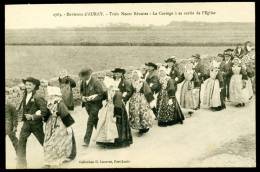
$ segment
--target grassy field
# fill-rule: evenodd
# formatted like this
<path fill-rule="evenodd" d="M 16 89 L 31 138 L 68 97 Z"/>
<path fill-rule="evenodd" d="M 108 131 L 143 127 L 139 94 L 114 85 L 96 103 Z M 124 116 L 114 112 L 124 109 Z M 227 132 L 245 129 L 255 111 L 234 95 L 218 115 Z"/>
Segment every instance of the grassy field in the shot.
<path fill-rule="evenodd" d="M 96 71 L 111 69 L 115 67 L 140 66 L 146 62 L 150 61 L 158 63 L 163 63 L 165 58 L 170 56 L 175 55 L 180 59 L 190 58 L 192 54 L 199 53 L 203 55 L 216 55 L 229 47 L 169 47 L 135 46 L 131 47 L 119 46 L 6 46 L 6 58 L 5 56 L 6 64 L 6 75 L 7 85 L 10 85 L 10 79 L 20 79 L 29 76 L 33 76 L 39 78 L 49 79 L 57 76 L 58 72 L 59 71 L 64 68 L 68 70 L 70 74 L 77 75 L 81 67 L 86 66 L 91 66 Z"/>
<path fill-rule="evenodd" d="M 33 76 L 40 78 L 49 79 L 55 77 L 60 69 L 66 68 L 70 74 L 77 75 L 81 67 L 86 65 L 91 66 L 97 71 L 116 67 L 139 66 L 148 61 L 162 63 L 165 58 L 170 56 L 175 55 L 180 59 L 190 58 L 192 54 L 199 53 L 203 55 L 215 55 L 230 47 L 234 47 L 238 43 L 242 43 L 248 40 L 254 42 L 255 36 L 255 27 L 254 23 L 213 23 L 191 22 L 173 22 L 166 26 L 158 26 L 140 27 L 126 26 L 114 27 L 116 26 L 89 28 L 91 27 L 75 28 L 37 29 L 6 30 L 5 34 L 6 62 L 6 85 L 9 86 L 12 80 L 19 80 L 24 77 L 29 76 Z"/>
<path fill-rule="evenodd" d="M 255 27 L 254 23 L 211 23 L 189 22 L 174 22 L 166 26 L 135 27 L 126 27 L 82 28 L 67 28 L 45 29 L 35 29 L 13 30 L 6 30 L 5 37 L 5 44 L 42 44 L 44 45 L 49 44 L 62 45 L 66 44 L 75 45 L 132 45 L 130 44 L 139 45 L 163 44 L 170 45 L 187 45 L 194 44 L 211 46 L 220 45 L 229 45 L 247 41 L 254 41 L 255 33 Z"/>

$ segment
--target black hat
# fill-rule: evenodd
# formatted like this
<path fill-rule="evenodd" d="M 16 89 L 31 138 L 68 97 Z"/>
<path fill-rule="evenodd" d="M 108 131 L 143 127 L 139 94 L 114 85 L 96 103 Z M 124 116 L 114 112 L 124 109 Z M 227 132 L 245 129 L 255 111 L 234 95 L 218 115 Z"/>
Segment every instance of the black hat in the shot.
<path fill-rule="evenodd" d="M 79 76 L 87 76 L 91 74 L 92 74 L 93 70 L 90 68 L 87 67 L 80 70 L 82 71 L 79 72 Z"/>
<path fill-rule="evenodd" d="M 156 70 L 157 69 L 157 65 L 151 62 L 145 63 L 146 66 L 150 66 L 154 68 Z"/>
<path fill-rule="evenodd" d="M 229 48 L 229 49 L 224 50 L 224 54 L 227 53 L 231 53 L 235 50 Z"/>
<path fill-rule="evenodd" d="M 38 90 L 40 85 L 40 81 L 39 80 L 32 77 L 29 77 L 25 79 L 22 79 L 22 81 L 25 85 L 26 82 L 30 82 L 34 84 L 35 86 L 35 90 Z"/>
<path fill-rule="evenodd" d="M 125 74 L 126 73 L 125 69 L 119 68 L 116 68 L 110 72 L 116 73 L 120 73 Z"/>
<path fill-rule="evenodd" d="M 176 63 L 176 61 L 175 57 L 171 57 L 165 60 L 166 63 L 171 62 Z"/>
<path fill-rule="evenodd" d="M 200 54 L 194 54 L 196 55 L 193 55 L 191 56 L 197 59 L 200 59 Z"/>

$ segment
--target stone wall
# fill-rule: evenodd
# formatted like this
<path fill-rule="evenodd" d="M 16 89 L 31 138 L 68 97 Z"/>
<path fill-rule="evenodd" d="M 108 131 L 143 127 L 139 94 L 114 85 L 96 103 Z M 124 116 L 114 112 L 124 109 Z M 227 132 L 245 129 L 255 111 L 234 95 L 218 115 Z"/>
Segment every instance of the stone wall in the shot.
<path fill-rule="evenodd" d="M 20 84 L 15 86 L 6 88 L 7 91 L 7 89 L 10 91 L 6 92 L 6 96 L 8 93 L 9 99 L 10 97 L 9 102 L 14 105 L 18 108 L 20 103 L 22 99 L 24 89 L 24 85 L 22 84 Z M 77 86 L 73 89 L 73 93 L 76 105 L 79 105 L 80 101 L 80 91 L 79 84 L 80 86 L 80 81 L 78 76 L 73 75 L 71 76 L 76 82 Z M 111 70 L 106 70 L 102 71 L 99 71 L 92 74 L 102 81 L 103 79 L 106 75 L 111 76 L 112 76 L 112 73 L 109 71 Z M 143 66 L 137 67 L 130 66 L 128 67 L 124 67 L 126 68 L 126 72 L 125 76 L 128 80 L 132 71 L 137 69 L 141 69 L 142 67 Z M 186 60 L 177 61 L 178 66 L 181 73 L 184 71 L 184 67 L 186 63 L 190 61 L 190 59 L 184 59 Z M 45 95 L 47 85 L 45 84 L 41 84 L 40 89 L 36 92 L 39 94 L 43 96 Z M 54 78 L 48 81 L 42 81 L 42 83 L 46 83 L 47 82 L 52 86 L 58 86 L 58 79 L 56 78 Z M 206 69 L 207 68 L 209 67 L 210 59 L 211 61 L 212 57 L 205 57 L 203 58 L 202 59 L 202 63 L 204 63 Z M 157 64 L 160 65 L 162 64 Z"/>

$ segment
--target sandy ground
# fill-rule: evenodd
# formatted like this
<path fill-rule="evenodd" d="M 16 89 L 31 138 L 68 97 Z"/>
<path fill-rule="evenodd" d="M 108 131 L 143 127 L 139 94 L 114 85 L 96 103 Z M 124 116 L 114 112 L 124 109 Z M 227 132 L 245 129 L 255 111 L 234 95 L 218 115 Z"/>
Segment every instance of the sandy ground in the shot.
<path fill-rule="evenodd" d="M 97 146 L 92 142 L 89 148 L 82 147 L 83 139 L 86 129 L 87 115 L 84 109 L 78 106 L 72 114 L 76 122 L 73 127 L 77 143 L 77 156 L 75 160 L 63 166 L 63 168 L 82 168 L 137 167 L 228 167 L 256 167 L 255 142 L 255 100 L 252 100 L 246 107 L 238 108 L 228 105 L 227 109 L 219 112 L 212 112 L 206 109 L 201 109 L 195 112 L 192 117 L 186 119 L 183 124 L 160 128 L 156 124 L 151 128 L 150 132 L 138 138 L 137 131 L 132 130 L 134 142 L 129 148 L 113 149 L 105 149 Z M 28 168 L 41 168 L 43 165 L 43 149 L 37 141 L 34 136 L 31 135 L 27 143 L 27 152 Z M 14 150 L 9 139 L 6 136 L 6 168 L 15 168 L 16 163 Z"/>

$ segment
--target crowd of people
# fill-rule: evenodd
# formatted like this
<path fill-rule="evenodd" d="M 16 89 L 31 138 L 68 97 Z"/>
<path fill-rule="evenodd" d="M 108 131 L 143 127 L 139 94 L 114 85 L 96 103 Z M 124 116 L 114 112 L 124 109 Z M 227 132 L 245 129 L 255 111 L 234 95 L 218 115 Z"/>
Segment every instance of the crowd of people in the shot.
<path fill-rule="evenodd" d="M 165 64 L 159 65 L 152 62 L 148 62 L 139 70 L 133 70 L 129 80 L 125 76 L 126 70 L 122 68 L 116 68 L 112 71 L 113 77 L 106 76 L 102 82 L 93 76 L 93 70 L 90 68 L 83 68 L 79 73 L 80 81 L 80 92 L 83 109 L 84 107 L 88 115 L 87 126 L 84 138 L 84 147 L 89 147 L 91 139 L 97 144 L 105 148 L 114 148 L 130 146 L 133 142 L 132 131 L 137 130 L 140 136 L 145 135 L 154 124 L 156 120 L 159 127 L 165 127 L 177 124 L 183 124 L 184 119 L 200 108 L 208 108 L 214 111 L 220 111 L 226 109 L 226 102 L 229 101 L 237 107 L 243 107 L 252 99 L 255 81 L 255 68 L 254 64 L 255 54 L 252 42 L 246 42 L 244 46 L 238 45 L 236 49 L 227 49 L 222 53 L 211 59 L 210 66 L 206 68 L 202 62 L 199 54 L 192 55 L 192 60 L 185 65 L 183 73 L 181 73 L 175 56 L 165 59 Z M 58 166 L 63 163 L 69 162 L 75 158 L 77 153 L 76 148 L 76 142 L 72 127 L 75 122 L 71 114 L 74 109 L 74 104 L 72 90 L 76 86 L 76 82 L 68 75 L 66 71 L 62 71 L 58 79 L 60 87 L 50 86 L 47 87 L 47 94 L 44 98 L 36 93 L 41 83 L 38 79 L 31 77 L 22 80 L 25 86 L 23 98 L 18 109 L 17 109 L 8 102 L 10 99 L 7 93 L 6 109 L 6 134 L 11 140 L 17 155 L 17 168 L 24 168 L 27 166 L 26 155 L 26 145 L 28 137 L 32 133 L 43 147 L 45 164 L 47 167 Z M 19 140 L 15 134 L 18 122 L 17 113 L 22 112 L 22 118 L 23 124 L 20 133 Z M 96 130 L 95 135 L 92 134 L 94 127 Z M 189 114 L 183 112 L 187 109 Z M 42 127 L 45 122 L 45 128 Z"/>

